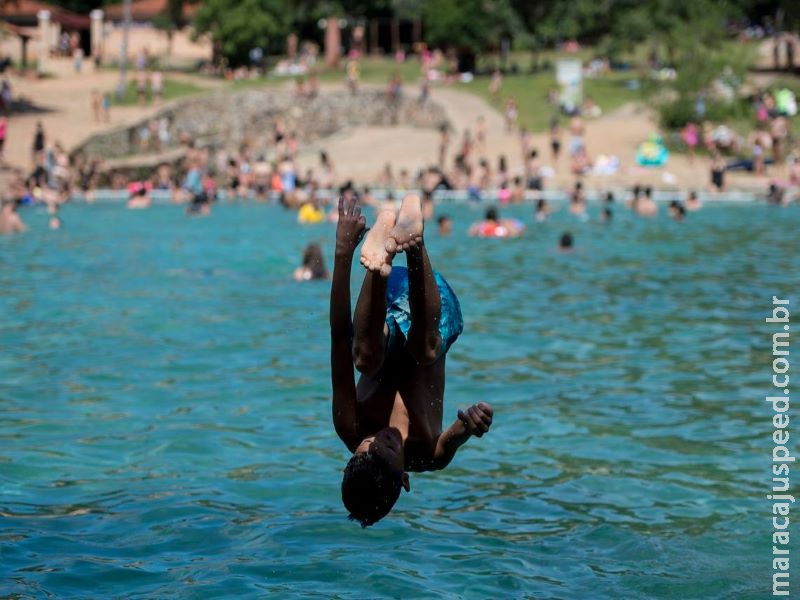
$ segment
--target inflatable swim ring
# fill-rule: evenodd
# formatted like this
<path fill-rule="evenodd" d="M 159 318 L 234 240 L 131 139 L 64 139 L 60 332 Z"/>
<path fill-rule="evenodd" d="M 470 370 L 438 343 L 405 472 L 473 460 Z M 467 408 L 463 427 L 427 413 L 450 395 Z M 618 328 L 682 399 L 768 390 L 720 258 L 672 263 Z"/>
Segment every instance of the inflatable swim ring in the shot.
<path fill-rule="evenodd" d="M 636 161 L 639 166 L 644 166 L 659 167 L 665 165 L 669 157 L 669 152 L 663 143 L 662 137 L 656 134 L 651 134 L 648 139 L 638 147 L 636 155 Z"/>
<path fill-rule="evenodd" d="M 303 224 L 314 224 L 319 223 L 325 220 L 325 212 L 310 203 L 305 203 L 300 207 L 298 214 L 298 223 Z"/>

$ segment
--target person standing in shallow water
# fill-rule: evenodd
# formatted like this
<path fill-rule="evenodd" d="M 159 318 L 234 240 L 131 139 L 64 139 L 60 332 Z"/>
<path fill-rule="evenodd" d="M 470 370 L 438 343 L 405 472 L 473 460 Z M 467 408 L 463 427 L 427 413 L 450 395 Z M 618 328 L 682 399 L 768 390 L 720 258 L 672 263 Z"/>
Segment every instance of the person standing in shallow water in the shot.
<path fill-rule="evenodd" d="M 19 232 L 25 232 L 27 228 L 17 213 L 17 202 L 14 200 L 9 200 L 0 204 L 0 234 L 11 234 Z"/>
<path fill-rule="evenodd" d="M 353 255 L 365 231 L 365 222 L 355 199 L 340 198 L 330 309 L 332 386 L 332 416 L 336 433 L 353 454 L 345 469 L 341 489 L 343 502 L 351 518 L 367 528 L 385 516 L 395 504 L 402 488 L 410 492 L 409 472 L 444 469 L 467 439 L 484 435 L 492 425 L 493 409 L 483 401 L 457 413 L 458 417 L 444 433 L 442 427 L 446 352 L 464 328 L 458 300 L 444 278 L 432 269 L 424 243 L 421 201 L 417 195 L 406 196 L 399 212 L 381 210 L 361 249 L 361 263 L 367 270 L 351 321 L 350 277 Z M 392 262 L 398 252 L 406 252 L 408 268 L 393 267 Z M 353 362 L 362 375 L 356 385 L 353 373 Z"/>

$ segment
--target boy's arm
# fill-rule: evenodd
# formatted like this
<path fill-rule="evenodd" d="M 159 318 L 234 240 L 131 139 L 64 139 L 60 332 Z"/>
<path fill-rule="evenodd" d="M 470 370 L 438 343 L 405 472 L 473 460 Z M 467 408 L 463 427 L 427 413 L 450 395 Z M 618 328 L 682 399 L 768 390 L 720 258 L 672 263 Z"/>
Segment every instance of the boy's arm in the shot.
<path fill-rule="evenodd" d="M 439 436 L 434 453 L 432 470 L 444 469 L 452 460 L 458 449 L 462 445 L 473 435 L 480 437 L 487 433 L 492 423 L 493 411 L 490 405 L 486 403 L 479 403 L 470 407 L 466 412 L 459 410 L 457 420 L 443 433 Z"/>
<path fill-rule="evenodd" d="M 339 204 L 339 219 L 337 227 L 336 244 L 330 303 L 332 398 L 332 416 L 335 429 L 340 438 L 350 450 L 354 451 L 361 440 L 358 436 L 358 427 L 356 409 L 356 389 L 353 369 L 352 352 L 352 328 L 350 286 L 350 275 L 353 256 L 365 229 L 365 223 L 356 200 L 346 201 L 340 197 Z"/>

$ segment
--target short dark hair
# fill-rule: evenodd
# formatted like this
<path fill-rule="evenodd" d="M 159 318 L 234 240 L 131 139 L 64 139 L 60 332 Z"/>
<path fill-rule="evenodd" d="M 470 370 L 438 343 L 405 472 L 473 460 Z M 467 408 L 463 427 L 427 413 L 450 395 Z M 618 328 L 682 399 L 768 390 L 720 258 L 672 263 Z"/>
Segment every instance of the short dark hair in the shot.
<path fill-rule="evenodd" d="M 487 209 L 485 215 L 485 220 L 490 221 L 498 221 L 498 214 L 496 209 L 492 207 L 492 208 Z"/>
<path fill-rule="evenodd" d="M 560 239 L 560 248 L 571 248 L 573 245 L 573 235 L 569 232 L 564 232 Z"/>
<path fill-rule="evenodd" d="M 341 488 L 342 500 L 345 507 L 349 512 L 349 519 L 359 521 L 363 528 L 370 526 L 388 514 L 398 499 L 402 485 L 401 475 L 392 469 L 388 464 L 375 454 L 368 452 L 354 454 L 345 468 Z"/>

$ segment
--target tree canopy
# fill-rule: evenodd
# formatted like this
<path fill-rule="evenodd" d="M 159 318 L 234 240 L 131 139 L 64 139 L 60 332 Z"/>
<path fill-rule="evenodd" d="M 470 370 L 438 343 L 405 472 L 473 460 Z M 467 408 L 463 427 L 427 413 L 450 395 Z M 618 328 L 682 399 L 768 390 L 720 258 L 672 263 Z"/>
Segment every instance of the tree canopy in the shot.
<path fill-rule="evenodd" d="M 210 34 L 216 52 L 225 58 L 233 65 L 248 64 L 251 51 L 257 48 L 266 54 L 271 48 L 277 50 L 282 47 L 290 25 L 290 0 L 206 0 L 195 14 L 194 27 L 197 35 Z"/>
<path fill-rule="evenodd" d="M 256 47 L 279 51 L 291 30 L 316 31 L 318 19 L 330 17 L 348 18 L 351 22 L 374 18 L 421 19 L 423 40 L 434 46 L 474 53 L 497 49 L 504 38 L 520 46 L 547 46 L 571 38 L 590 43 L 601 43 L 612 52 L 645 42 L 664 50 L 666 60 L 681 61 L 693 52 L 692 45 L 715 48 L 727 24 L 746 22 L 773 26 L 787 30 L 800 27 L 800 2 L 795 0 L 367 0 L 203 0 L 194 24 L 198 32 L 211 34 L 219 53 L 233 63 L 246 62 L 249 51 Z M 102 4 L 119 0 L 54 0 L 55 4 L 83 13 Z M 169 0 L 170 14 L 163 17 L 168 27 L 178 24 L 182 0 Z"/>

